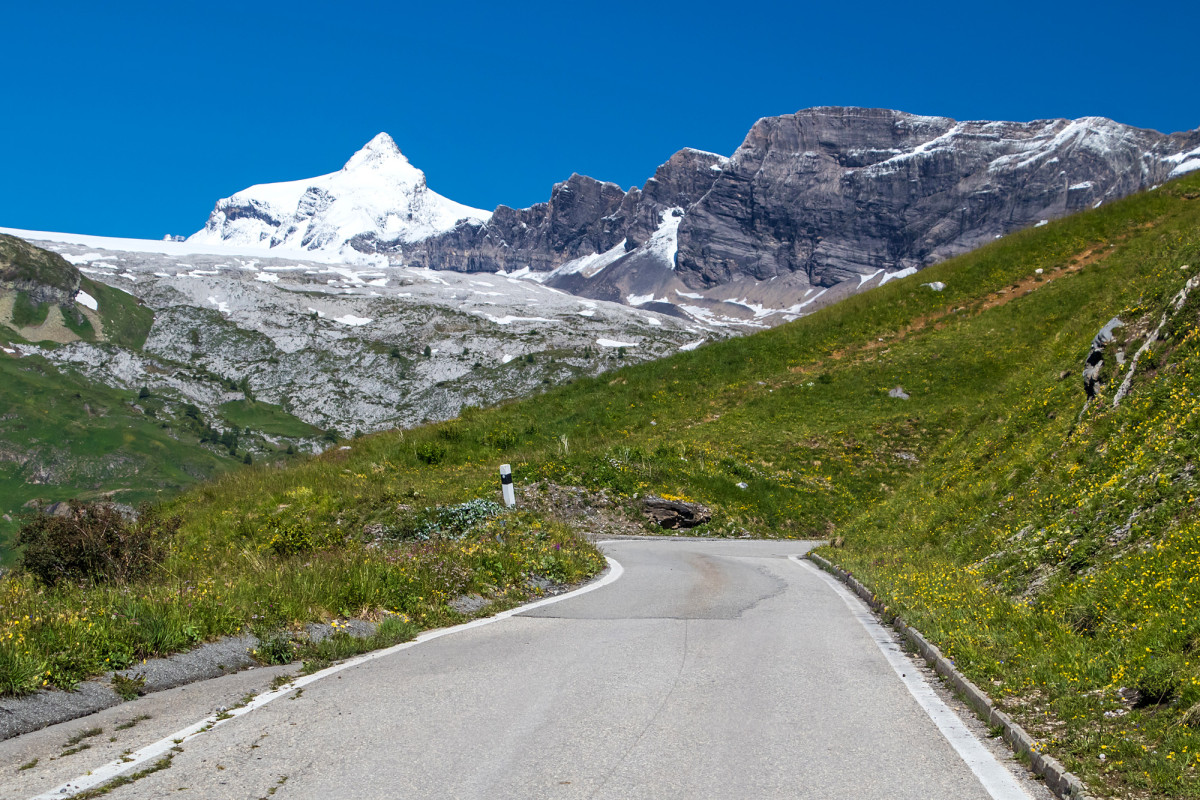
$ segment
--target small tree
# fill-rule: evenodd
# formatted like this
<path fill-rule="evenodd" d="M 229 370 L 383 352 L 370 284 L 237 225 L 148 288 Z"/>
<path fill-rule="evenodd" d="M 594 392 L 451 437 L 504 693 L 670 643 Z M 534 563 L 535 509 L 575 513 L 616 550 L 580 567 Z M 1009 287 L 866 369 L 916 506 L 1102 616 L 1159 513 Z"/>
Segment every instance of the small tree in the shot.
<path fill-rule="evenodd" d="M 424 357 L 429 358 L 432 356 L 431 346 L 427 344 L 424 348 L 423 353 Z"/>

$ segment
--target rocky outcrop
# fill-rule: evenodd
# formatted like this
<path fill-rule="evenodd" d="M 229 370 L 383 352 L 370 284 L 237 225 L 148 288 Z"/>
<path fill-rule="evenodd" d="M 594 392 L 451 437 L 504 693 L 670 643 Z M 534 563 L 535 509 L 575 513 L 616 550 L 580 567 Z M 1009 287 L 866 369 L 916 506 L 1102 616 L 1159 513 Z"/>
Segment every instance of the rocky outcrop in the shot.
<path fill-rule="evenodd" d="M 831 287 L 870 273 L 919 268 L 969 250 L 1005 234 L 1128 195 L 1200 165 L 1200 131 L 1169 135 L 1130 127 L 1100 117 L 1027 122 L 965 122 L 882 109 L 824 107 L 758 121 L 731 159 L 693 150 L 676 152 L 642 188 L 622 193 L 618 187 L 577 175 L 555 186 L 549 202 L 521 210 L 501 206 L 484 225 L 462 223 L 451 231 L 394 251 L 409 263 L 435 268 L 474 271 L 552 270 L 585 256 L 610 252 L 619 245 L 633 254 L 663 227 L 666 210 L 682 217 L 671 246 L 652 254 L 690 288 L 705 291 L 742 279 L 764 281 L 786 276 L 814 288 Z M 595 296 L 616 295 L 583 286 L 585 280 L 573 274 L 563 287 Z"/>
<path fill-rule="evenodd" d="M 47 303 L 73 309 L 74 299 L 80 287 L 81 275 L 77 268 L 57 254 L 38 248 L 19 238 L 0 233 L 0 290 L 6 289 L 25 293 L 33 304 Z"/>
<path fill-rule="evenodd" d="M 676 529 L 697 527 L 712 520 L 711 511 L 701 504 L 671 500 L 651 495 L 644 499 L 642 505 L 643 514 L 652 522 L 665 529 Z"/>
<path fill-rule="evenodd" d="M 1102 382 L 1105 349 L 1115 338 L 1115 330 L 1126 325 L 1119 318 L 1114 317 L 1100 330 L 1094 338 L 1084 364 L 1083 377 L 1084 389 L 1089 400 L 1095 397 L 1098 385 Z M 1116 359 L 1118 363 L 1122 363 L 1124 359 L 1124 354 L 1121 350 L 1117 352 Z"/>
<path fill-rule="evenodd" d="M 623 191 L 619 186 L 576 174 L 553 187 L 549 201 L 520 210 L 501 205 L 483 225 L 463 222 L 447 233 L 407 246 L 379 250 L 400 254 L 406 264 L 470 272 L 529 269 L 537 272 L 548 271 L 577 258 L 606 252 L 623 243 L 627 252 L 648 241 L 662 223 L 664 210 L 690 206 L 706 194 L 727 158 L 687 148 L 673 155 L 642 187 Z"/>
<path fill-rule="evenodd" d="M 1200 146 L 1200 131 L 1169 136 L 1097 118 L 1029 122 L 964 122 L 887 110 L 836 107 L 808 109 L 792 115 L 762 119 L 756 123 L 703 199 L 688 210 L 679 230 L 677 268 L 689 284 L 700 287 L 722 284 L 741 274 L 765 281 L 781 274 L 804 273 L 813 285 L 826 286 L 879 269 L 918 268 L 966 251 L 1001 235 L 1111 200 L 1164 181 L 1181 167 L 1181 155 Z"/>

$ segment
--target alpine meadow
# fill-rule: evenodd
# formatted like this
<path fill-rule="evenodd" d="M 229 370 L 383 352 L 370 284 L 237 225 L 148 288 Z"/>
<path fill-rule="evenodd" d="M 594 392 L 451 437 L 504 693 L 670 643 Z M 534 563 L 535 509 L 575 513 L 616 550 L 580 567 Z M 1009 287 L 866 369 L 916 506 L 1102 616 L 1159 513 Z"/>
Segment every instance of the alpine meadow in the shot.
<path fill-rule="evenodd" d="M 30 525 L 19 536 L 27 564 L 0 577 L 0 692 L 20 696 L 45 686 L 69 689 L 82 680 L 232 633 L 252 631 L 265 641 L 316 620 L 395 620 L 363 646 L 376 646 L 536 597 L 546 581 L 570 585 L 597 574 L 605 565 L 584 524 L 553 498 L 568 494 L 619 525 L 662 534 L 641 518 L 647 495 L 703 504 L 713 516 L 689 535 L 828 540 L 817 552 L 859 577 L 894 615 L 921 629 L 965 674 L 1098 793 L 1153 798 L 1200 797 L 1200 448 L 1200 172 L 1118 201 L 1016 233 L 781 326 L 557 386 L 490 408 L 470 407 L 453 420 L 341 441 L 318 455 L 236 469 L 214 458 L 204 469 L 215 476 L 139 517 L 137 532 L 161 551 L 123 580 L 90 580 L 87 572 L 34 573 L 29 554 L 49 552 L 50 533 Z M 1081 375 L 1096 337 L 1113 317 L 1121 320 L 1103 346 L 1090 398 Z M 499 463 L 510 462 L 519 494 L 515 511 L 497 505 Z M 467 612 L 451 602 L 471 594 L 487 602 Z M 330 654 L 299 653 L 318 664 Z"/>

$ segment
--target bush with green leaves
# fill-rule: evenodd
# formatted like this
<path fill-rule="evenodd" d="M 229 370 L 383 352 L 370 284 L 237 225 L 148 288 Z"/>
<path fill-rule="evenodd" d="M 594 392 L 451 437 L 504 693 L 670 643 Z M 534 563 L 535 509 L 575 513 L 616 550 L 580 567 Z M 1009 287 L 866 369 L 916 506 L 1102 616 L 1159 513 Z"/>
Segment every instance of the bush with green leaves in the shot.
<path fill-rule="evenodd" d="M 484 446 L 493 448 L 502 452 L 510 449 L 516 445 L 518 441 L 518 437 L 515 431 L 511 428 L 507 426 L 500 426 L 488 431 L 483 437 L 481 442 Z"/>
<path fill-rule="evenodd" d="M 142 506 L 135 521 L 128 519 L 112 504 L 71 501 L 63 514 L 53 514 L 40 510 L 30 516 L 18 533 L 18 544 L 23 550 L 22 566 L 42 583 L 52 586 L 61 581 L 127 583 L 146 576 L 165 558 L 169 543 L 181 524 L 177 517 L 163 516 L 151 506 Z"/>
<path fill-rule="evenodd" d="M 0 696 L 17 696 L 30 693 L 39 689 L 44 679 L 45 664 L 35 656 L 25 651 L 24 647 L 6 642 L 0 644 Z"/>
<path fill-rule="evenodd" d="M 447 453 L 447 448 L 439 442 L 433 441 L 427 441 L 418 445 L 416 449 L 416 455 L 419 460 L 431 466 L 439 464 L 444 460 Z"/>
<path fill-rule="evenodd" d="M 276 630 L 259 634 L 259 646 L 255 648 L 252 654 L 257 660 L 266 665 L 279 665 L 291 663 L 296 658 L 296 648 L 291 636 L 287 631 L 276 629 Z"/>

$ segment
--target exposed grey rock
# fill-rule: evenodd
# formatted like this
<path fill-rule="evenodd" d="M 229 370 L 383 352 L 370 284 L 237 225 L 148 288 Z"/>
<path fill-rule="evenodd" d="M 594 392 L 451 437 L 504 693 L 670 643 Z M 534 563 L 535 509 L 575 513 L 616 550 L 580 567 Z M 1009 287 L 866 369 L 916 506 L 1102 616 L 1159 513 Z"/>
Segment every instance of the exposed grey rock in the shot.
<path fill-rule="evenodd" d="M 700 504 L 668 500 L 654 495 L 646 497 L 643 501 L 643 514 L 653 522 L 666 529 L 692 528 L 706 523 L 711 520 L 711 511 Z"/>
<path fill-rule="evenodd" d="M 546 272 L 578 257 L 607 252 L 623 242 L 627 252 L 646 242 L 661 224 L 663 211 L 673 208 L 685 208 L 700 199 L 713 183 L 725 157 L 686 148 L 673 155 L 641 189 L 622 190 L 619 186 L 576 174 L 553 187 L 549 201 L 519 210 L 500 205 L 483 225 L 465 221 L 449 232 L 412 245 L 377 248 L 377 252 L 401 253 L 404 261 L 412 265 L 469 272 L 515 271 L 524 268 Z M 365 249 L 365 242 L 355 242 L 356 248 Z"/>
<path fill-rule="evenodd" d="M 1114 340 L 1114 330 L 1125 325 L 1119 318 L 1114 317 L 1100 330 L 1094 338 L 1088 355 L 1085 360 L 1083 375 L 1084 388 L 1089 399 L 1095 396 L 1097 386 L 1101 382 L 1104 362 L 1103 358 L 1105 347 Z"/>
<path fill-rule="evenodd" d="M 896 386 L 888 392 L 889 397 L 905 400 L 910 399 L 910 395 L 906 393 L 901 386 Z"/>
<path fill-rule="evenodd" d="M 1095 117 L 1028 122 L 965 122 L 880 109 L 825 107 L 758 121 L 703 199 L 688 210 L 679 231 L 678 268 L 694 286 L 721 284 L 742 273 L 761 279 L 803 271 L 813 285 L 827 286 L 878 269 L 918 268 L 971 249 L 1007 233 L 1163 182 L 1178 164 L 1169 158 L 1200 145 L 1200 130 L 1168 136 Z"/>
<path fill-rule="evenodd" d="M 621 194 L 618 187 L 577 175 L 554 187 L 550 201 L 520 211 L 501 206 L 485 224 L 463 223 L 451 231 L 389 252 L 410 263 L 442 269 L 551 272 L 546 285 L 587 297 L 615 301 L 720 325 L 762 327 L 802 316 L 844 297 L 986 243 L 1011 232 L 1115 199 L 1166 180 L 1200 141 L 1200 130 L 1168 136 L 1098 118 L 1028 122 L 965 122 L 880 109 L 816 108 L 758 121 L 731 159 L 687 149 L 675 154 L 644 187 Z M 932 281 L 928 288 L 941 292 L 946 284 Z"/>
<path fill-rule="evenodd" d="M 500 275 L 468 275 L 392 266 L 353 266 L 284 259 L 106 250 L 94 243 L 43 242 L 44 246 L 78 260 L 88 277 L 135 295 L 156 313 L 145 347 L 136 352 L 101 343 L 77 342 L 54 348 L 21 345 L 24 356 L 37 355 L 106 385 L 135 391 L 144 386 L 177 410 L 185 403 L 198 406 L 204 419 L 223 431 L 221 405 L 246 398 L 238 385 L 245 378 L 256 400 L 273 403 L 309 423 L 347 435 L 451 418 L 465 406 L 488 405 L 578 377 L 670 354 L 699 337 L 720 338 L 722 333 L 644 310 L 580 299 L 527 280 Z M 325 447 L 316 434 L 294 444 L 305 452 Z M 24 459 L 25 455 L 0 443 L 0 461 Z M 621 359 L 610 342 L 630 343 Z"/>
<path fill-rule="evenodd" d="M 450 600 L 447 605 L 462 614 L 469 616 L 474 614 L 488 605 L 489 601 L 485 598 L 477 593 L 463 595 Z"/>
<path fill-rule="evenodd" d="M 44 513 L 50 516 L 66 518 L 72 516 L 72 509 L 69 503 L 64 501 L 60 501 L 52 504 L 45 509 Z"/>
<path fill-rule="evenodd" d="M 928 286 L 932 291 L 939 292 L 943 291 L 946 287 L 945 283 L 938 281 L 934 281 L 936 282 L 925 283 L 921 286 Z"/>

